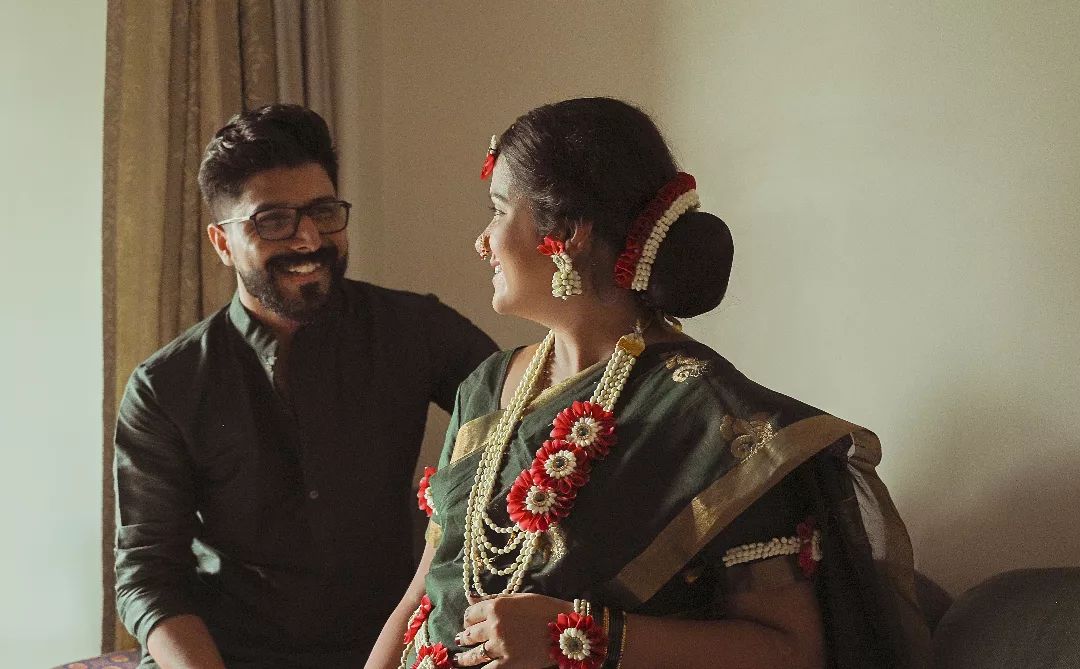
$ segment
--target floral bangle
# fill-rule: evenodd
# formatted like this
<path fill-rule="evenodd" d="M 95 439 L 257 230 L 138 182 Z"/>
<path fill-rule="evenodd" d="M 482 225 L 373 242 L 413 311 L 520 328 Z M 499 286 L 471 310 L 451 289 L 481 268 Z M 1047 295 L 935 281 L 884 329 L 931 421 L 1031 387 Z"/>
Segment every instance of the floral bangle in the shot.
<path fill-rule="evenodd" d="M 411 669 L 453 669 L 454 665 L 449 656 L 448 650 L 442 643 L 437 643 L 433 645 L 424 645 L 420 646 L 417 653 L 416 660 Z"/>
<path fill-rule="evenodd" d="M 577 612 L 560 613 L 555 621 L 548 624 L 552 642 L 550 656 L 557 664 L 559 669 L 598 669 L 603 663 L 607 654 L 607 639 L 603 631 L 591 615 L 583 615 Z"/>

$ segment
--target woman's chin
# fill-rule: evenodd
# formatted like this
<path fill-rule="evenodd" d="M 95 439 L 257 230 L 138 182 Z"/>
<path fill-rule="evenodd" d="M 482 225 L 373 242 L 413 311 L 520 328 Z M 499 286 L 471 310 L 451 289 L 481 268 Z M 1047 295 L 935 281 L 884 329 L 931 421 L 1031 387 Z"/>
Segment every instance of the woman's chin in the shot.
<path fill-rule="evenodd" d="M 513 315 L 507 311 L 507 306 L 504 300 L 501 299 L 497 292 L 492 298 L 491 305 L 494 312 L 500 315 Z"/>
<path fill-rule="evenodd" d="M 522 311 L 520 301 L 512 299 L 507 295 L 505 290 L 497 286 L 492 297 L 491 304 L 493 311 L 500 315 L 509 316 L 521 316 Z"/>

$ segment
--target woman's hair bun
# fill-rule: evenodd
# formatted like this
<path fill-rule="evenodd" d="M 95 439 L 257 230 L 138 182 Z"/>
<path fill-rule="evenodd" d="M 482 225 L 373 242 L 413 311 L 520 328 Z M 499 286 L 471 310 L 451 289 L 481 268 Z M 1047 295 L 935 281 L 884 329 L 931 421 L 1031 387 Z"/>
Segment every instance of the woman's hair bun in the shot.
<path fill-rule="evenodd" d="M 689 211 L 681 216 L 672 224 L 659 248 L 651 273 L 646 299 L 649 304 L 672 316 L 687 318 L 707 313 L 720 304 L 725 294 L 730 276 L 734 250 L 733 241 L 728 227 L 720 218 L 703 211 Z"/>

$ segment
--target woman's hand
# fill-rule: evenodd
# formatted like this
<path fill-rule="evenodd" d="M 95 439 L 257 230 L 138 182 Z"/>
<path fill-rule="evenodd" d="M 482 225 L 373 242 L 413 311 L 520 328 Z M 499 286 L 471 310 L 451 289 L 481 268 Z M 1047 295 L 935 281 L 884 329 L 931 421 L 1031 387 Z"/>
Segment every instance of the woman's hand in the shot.
<path fill-rule="evenodd" d="M 573 603 L 537 594 L 511 594 L 475 603 L 466 609 L 464 617 L 464 628 L 454 640 L 459 646 L 475 646 L 455 656 L 456 666 L 467 667 L 484 665 L 487 669 L 540 669 L 555 664 L 550 657 L 551 642 L 548 623 L 555 621 L 559 613 L 567 613 L 573 610 Z"/>

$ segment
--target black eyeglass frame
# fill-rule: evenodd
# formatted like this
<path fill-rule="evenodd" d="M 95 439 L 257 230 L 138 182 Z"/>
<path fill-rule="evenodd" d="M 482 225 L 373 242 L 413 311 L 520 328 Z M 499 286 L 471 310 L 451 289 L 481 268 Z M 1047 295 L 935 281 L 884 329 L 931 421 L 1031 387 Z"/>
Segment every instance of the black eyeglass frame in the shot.
<path fill-rule="evenodd" d="M 322 200 L 299 207 L 276 206 L 258 211 L 247 217 L 240 217 L 216 222 L 213 224 L 219 227 L 232 224 L 250 221 L 260 238 L 269 241 L 280 241 L 292 238 L 296 233 L 303 215 L 309 215 L 312 210 L 329 205 L 339 205 L 344 211 L 344 217 L 341 223 L 340 227 L 330 230 L 319 229 L 320 234 L 333 234 L 343 230 L 348 226 L 352 204 L 346 200 L 335 199 L 333 200 Z M 266 236 L 260 228 L 258 217 L 269 212 L 280 212 L 280 211 L 290 210 L 294 213 L 292 226 L 288 229 L 288 234 L 281 236 Z M 318 229 L 318 221 L 315 225 Z"/>

